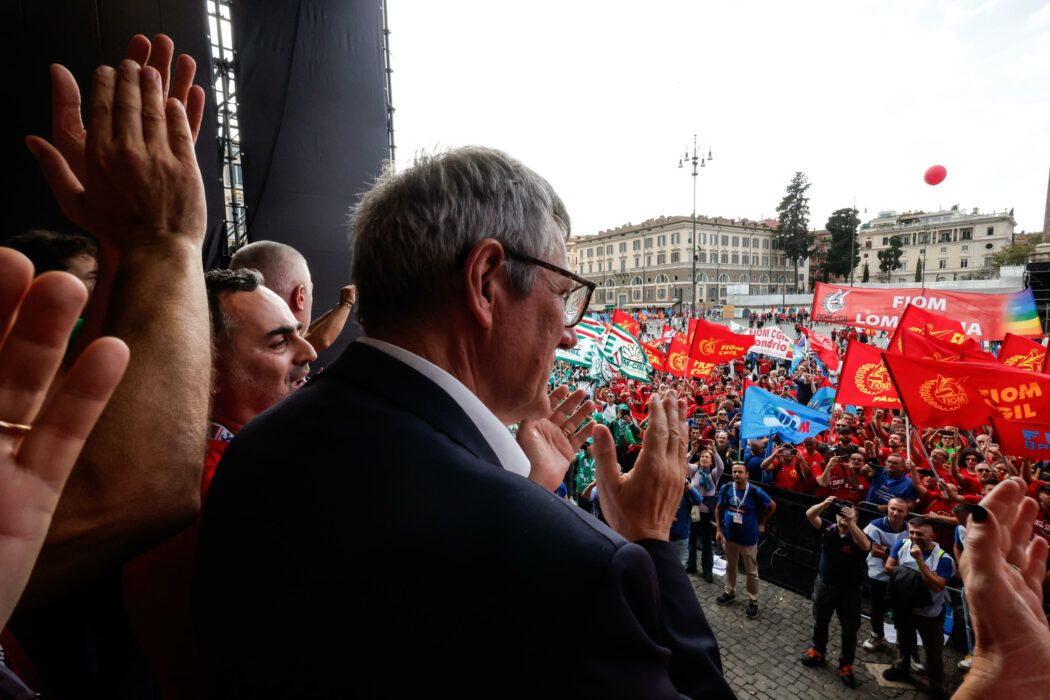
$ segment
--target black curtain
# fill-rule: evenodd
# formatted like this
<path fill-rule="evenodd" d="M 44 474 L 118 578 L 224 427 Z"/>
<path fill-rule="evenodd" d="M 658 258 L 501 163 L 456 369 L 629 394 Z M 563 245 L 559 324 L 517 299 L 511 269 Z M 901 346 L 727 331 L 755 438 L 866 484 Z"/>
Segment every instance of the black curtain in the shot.
<path fill-rule="evenodd" d="M 379 173 L 388 153 L 384 64 L 382 53 L 382 15 L 379 0 L 259 0 L 234 6 L 234 35 L 243 169 L 249 240 L 276 240 L 295 247 L 308 259 L 314 282 L 314 319 L 337 303 L 340 288 L 349 282 L 350 256 L 347 238 L 348 211 Z M 320 368 L 329 362 L 361 331 L 354 325 L 316 363 Z"/>
<path fill-rule="evenodd" d="M 10 129 L 4 133 L 4 161 L 12 177 L 3 189 L 5 222 L 0 238 L 37 226 L 69 231 L 71 225 L 65 220 L 24 141 L 26 135 L 35 134 L 51 139 L 49 64 L 58 62 L 69 68 L 77 80 L 86 105 L 94 69 L 101 64 L 116 66 L 124 55 L 128 41 L 136 32 L 150 37 L 161 32 L 173 38 L 177 52 L 191 54 L 198 66 L 195 82 L 205 88 L 206 106 L 196 150 L 205 185 L 208 210 L 208 235 L 203 264 L 210 265 L 216 260 L 224 210 L 219 171 L 219 152 L 216 139 L 216 106 L 211 86 L 212 66 L 204 0 L 20 0 L 5 3 L 0 15 L 6 36 L 4 47 L 9 82 L 8 111 L 14 115 Z"/>

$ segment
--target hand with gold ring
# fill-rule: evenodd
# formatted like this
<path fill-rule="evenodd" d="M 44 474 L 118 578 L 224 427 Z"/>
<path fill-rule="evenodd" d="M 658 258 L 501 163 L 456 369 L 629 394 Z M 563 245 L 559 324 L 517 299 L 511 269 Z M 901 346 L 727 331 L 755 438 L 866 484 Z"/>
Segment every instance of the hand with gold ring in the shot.
<path fill-rule="evenodd" d="M 553 390 L 548 396 L 552 414 L 543 419 L 522 421 L 517 432 L 517 441 L 529 459 L 531 466 L 529 478 L 552 491 L 561 483 L 575 454 L 580 450 L 582 444 L 592 435 L 595 424 L 590 418 L 595 409 L 593 401 L 587 399 L 585 390 L 579 389 L 570 394 L 568 386 L 562 385 Z"/>
<path fill-rule="evenodd" d="M 68 338 L 88 296 L 82 282 L 65 272 L 48 272 L 33 280 L 32 263 L 18 252 L 0 246 L 0 628 L 5 624 L 26 584 L 43 543 L 63 487 L 87 437 L 124 372 L 128 359 L 127 345 L 115 338 L 99 338 L 85 349 L 59 387 L 51 386 L 67 347 Z"/>

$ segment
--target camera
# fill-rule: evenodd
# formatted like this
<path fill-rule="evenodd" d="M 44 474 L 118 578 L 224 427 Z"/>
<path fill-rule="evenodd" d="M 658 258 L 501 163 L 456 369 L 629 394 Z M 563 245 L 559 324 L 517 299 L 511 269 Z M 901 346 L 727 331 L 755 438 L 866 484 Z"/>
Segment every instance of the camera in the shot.
<path fill-rule="evenodd" d="M 853 508 L 852 504 L 847 501 L 839 499 L 835 499 L 825 510 L 832 518 L 842 514 L 844 508 Z"/>

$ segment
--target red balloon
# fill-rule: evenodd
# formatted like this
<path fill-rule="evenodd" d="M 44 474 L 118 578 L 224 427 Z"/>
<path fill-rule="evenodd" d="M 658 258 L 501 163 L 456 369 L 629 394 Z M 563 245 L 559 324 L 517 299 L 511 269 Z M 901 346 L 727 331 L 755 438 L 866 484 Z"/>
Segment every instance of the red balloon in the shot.
<path fill-rule="evenodd" d="M 927 169 L 924 175 L 924 179 L 927 184 L 932 186 L 940 184 L 946 177 L 947 171 L 945 167 L 941 165 L 934 165 Z"/>

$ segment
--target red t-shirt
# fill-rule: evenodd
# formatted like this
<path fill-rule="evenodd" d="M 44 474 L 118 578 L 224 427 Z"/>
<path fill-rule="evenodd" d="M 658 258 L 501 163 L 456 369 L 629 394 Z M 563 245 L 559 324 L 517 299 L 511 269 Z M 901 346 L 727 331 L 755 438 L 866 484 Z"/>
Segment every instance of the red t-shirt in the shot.
<path fill-rule="evenodd" d="M 929 490 L 924 496 L 919 498 L 919 511 L 924 514 L 936 514 L 949 517 L 953 517 L 952 509 L 954 504 L 944 499 L 938 491 Z"/>
<path fill-rule="evenodd" d="M 773 464 L 777 467 L 774 478 L 774 486 L 785 489 L 800 492 L 803 490 L 804 482 L 803 475 L 799 470 L 793 458 L 788 465 L 783 465 L 779 458 L 775 458 Z"/>

